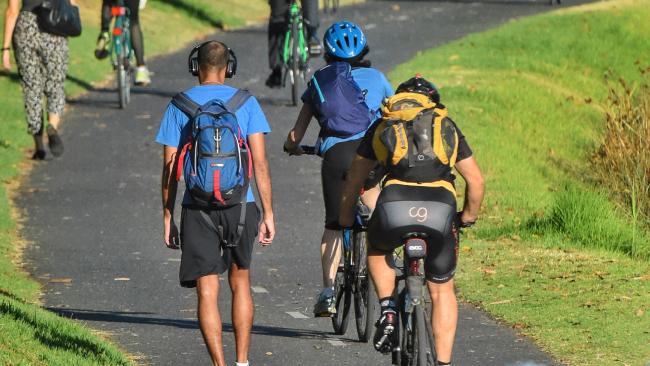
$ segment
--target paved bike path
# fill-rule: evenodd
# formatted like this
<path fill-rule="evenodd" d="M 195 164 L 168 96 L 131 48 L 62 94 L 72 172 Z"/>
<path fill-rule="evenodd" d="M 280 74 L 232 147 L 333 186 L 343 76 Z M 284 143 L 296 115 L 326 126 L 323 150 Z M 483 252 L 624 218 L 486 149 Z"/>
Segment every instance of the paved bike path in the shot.
<path fill-rule="evenodd" d="M 205 365 L 209 363 L 196 321 L 195 292 L 178 287 L 178 270 L 180 253 L 163 248 L 159 193 L 161 147 L 153 142 L 160 118 L 172 94 L 194 84 L 187 70 L 186 51 L 157 59 L 149 64 L 155 75 L 151 88 L 133 90 L 133 102 L 124 110 L 118 110 L 114 91 L 107 89 L 96 90 L 73 102 L 62 129 L 67 151 L 62 158 L 36 165 L 17 200 L 29 219 L 22 233 L 34 243 L 25 254 L 33 275 L 44 282 L 44 303 L 52 310 L 83 321 L 104 332 L 130 353 L 140 355 L 139 362 L 158 365 Z M 262 86 L 267 73 L 265 27 L 221 33 L 215 36 L 235 49 L 240 63 L 234 85 L 249 88 L 257 96 L 274 130 L 268 137 L 268 153 L 272 171 L 278 236 L 271 248 L 255 248 L 252 276 L 256 313 L 251 357 L 252 365 L 389 365 L 390 359 L 375 352 L 370 345 L 356 342 L 353 322 L 345 336 L 333 336 L 329 319 L 310 318 L 315 295 L 320 287 L 319 241 L 323 220 L 318 159 L 314 157 L 287 157 L 280 148 L 299 110 L 288 105 L 290 90 L 270 90 Z M 496 25 L 515 17 L 550 10 L 546 3 L 514 2 L 453 3 L 439 2 L 381 2 L 341 9 L 338 16 L 364 24 L 374 66 L 386 72 L 420 51 Z M 462 305 L 455 354 L 456 365 L 513 365 L 532 361 L 547 365 L 555 364 L 528 341 L 469 306 Z M 227 359 L 232 363 L 234 352 L 227 283 L 222 281 L 221 299 Z M 324 18 L 324 27 L 333 19 Z"/>

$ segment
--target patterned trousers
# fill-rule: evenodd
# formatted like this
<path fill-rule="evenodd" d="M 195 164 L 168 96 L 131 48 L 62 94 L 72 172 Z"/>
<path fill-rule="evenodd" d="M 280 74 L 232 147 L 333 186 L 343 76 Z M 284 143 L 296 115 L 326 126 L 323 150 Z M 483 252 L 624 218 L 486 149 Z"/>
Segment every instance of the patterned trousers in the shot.
<path fill-rule="evenodd" d="M 62 115 L 65 103 L 64 84 L 68 67 L 69 51 L 67 38 L 39 31 L 36 15 L 32 12 L 22 11 L 18 17 L 13 37 L 13 44 L 20 77 L 28 126 L 28 132 L 33 135 L 42 132 L 43 122 L 43 95 L 47 97 L 48 114 Z"/>

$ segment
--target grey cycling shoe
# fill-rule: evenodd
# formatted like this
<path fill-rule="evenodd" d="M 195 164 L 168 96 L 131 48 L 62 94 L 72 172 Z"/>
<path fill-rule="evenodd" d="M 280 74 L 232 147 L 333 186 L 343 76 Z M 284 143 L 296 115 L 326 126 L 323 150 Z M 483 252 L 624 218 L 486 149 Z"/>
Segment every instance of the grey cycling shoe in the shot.
<path fill-rule="evenodd" d="M 314 307 L 314 317 L 330 317 L 336 313 L 336 299 L 334 293 L 329 291 L 324 290 L 324 291 L 320 293 L 318 300 Z"/>

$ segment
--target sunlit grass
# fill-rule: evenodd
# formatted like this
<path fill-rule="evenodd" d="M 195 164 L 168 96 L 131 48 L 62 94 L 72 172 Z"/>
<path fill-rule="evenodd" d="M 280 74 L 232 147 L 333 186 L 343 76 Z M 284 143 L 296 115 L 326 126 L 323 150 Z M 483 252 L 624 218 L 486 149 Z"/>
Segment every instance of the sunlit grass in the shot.
<path fill-rule="evenodd" d="M 468 139 L 486 176 L 487 194 L 479 224 L 467 233 L 469 239 L 461 246 L 459 285 L 463 299 L 478 305 L 533 338 L 546 350 L 569 364 L 583 366 L 608 364 L 645 366 L 650 360 L 650 235 L 633 224 L 633 215 L 615 202 L 616 188 L 604 182 L 591 160 L 605 140 L 609 90 L 612 82 L 620 77 L 635 85 L 644 81 L 639 70 L 650 66 L 650 0 L 626 0 L 600 3 L 513 21 L 499 28 L 467 37 L 434 50 L 426 51 L 389 75 L 395 85 L 419 72 L 440 86 L 443 102 Z"/>

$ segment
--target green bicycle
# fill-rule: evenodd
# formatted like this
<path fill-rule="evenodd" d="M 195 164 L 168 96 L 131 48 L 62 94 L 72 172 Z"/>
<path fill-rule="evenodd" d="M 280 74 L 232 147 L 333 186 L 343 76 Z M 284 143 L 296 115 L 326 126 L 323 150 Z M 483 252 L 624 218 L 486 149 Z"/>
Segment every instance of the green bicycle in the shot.
<path fill-rule="evenodd" d="M 302 12 L 296 0 L 292 0 L 289 6 L 288 19 L 288 25 L 284 39 L 281 57 L 283 64 L 284 71 L 283 80 L 283 86 L 285 86 L 287 78 L 291 84 L 292 105 L 296 106 L 299 98 L 299 90 L 301 82 L 306 84 L 306 76 L 309 70 L 308 62 L 309 56 L 309 52 L 306 33 L 304 26 Z"/>
<path fill-rule="evenodd" d="M 133 54 L 130 31 L 129 9 L 124 5 L 124 0 L 117 0 L 115 5 L 111 7 L 111 14 L 114 19 L 112 31 L 111 54 L 111 62 L 116 73 L 117 85 L 120 108 L 124 109 L 130 101 L 130 92 L 132 73 L 131 61 Z"/>

